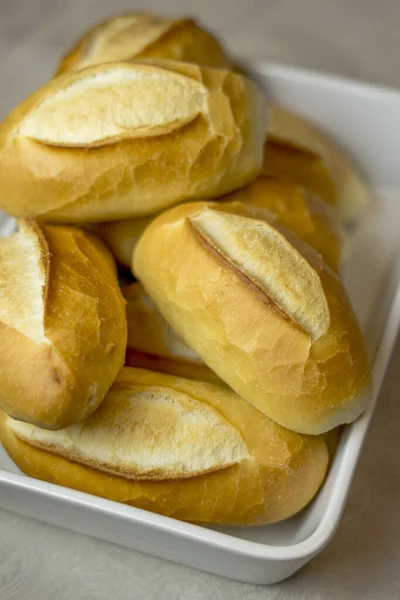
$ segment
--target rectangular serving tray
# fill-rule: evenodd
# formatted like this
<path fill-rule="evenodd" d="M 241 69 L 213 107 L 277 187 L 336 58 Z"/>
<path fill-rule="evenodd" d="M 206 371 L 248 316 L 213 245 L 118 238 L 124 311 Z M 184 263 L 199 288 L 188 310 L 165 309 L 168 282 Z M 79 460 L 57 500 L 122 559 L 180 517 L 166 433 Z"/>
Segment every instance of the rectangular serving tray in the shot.
<path fill-rule="evenodd" d="M 343 510 L 356 466 L 400 325 L 400 92 L 286 67 L 261 64 L 250 67 L 260 83 L 266 90 L 270 99 L 302 114 L 332 136 L 350 155 L 369 180 L 373 193 L 372 203 L 353 241 L 348 263 L 344 270 L 345 282 L 365 334 L 373 365 L 374 391 L 368 410 L 360 419 L 345 430 L 328 477 L 316 500 L 305 510 L 287 521 L 269 526 L 250 528 L 210 528 L 197 526 L 30 478 L 23 475 L 0 447 L 0 506 L 12 511 L 137 550 L 234 579 L 258 584 L 273 583 L 287 578 L 321 551 L 334 534 Z M 0 214 L 0 233 L 5 236 L 13 227 L 12 221 Z"/>

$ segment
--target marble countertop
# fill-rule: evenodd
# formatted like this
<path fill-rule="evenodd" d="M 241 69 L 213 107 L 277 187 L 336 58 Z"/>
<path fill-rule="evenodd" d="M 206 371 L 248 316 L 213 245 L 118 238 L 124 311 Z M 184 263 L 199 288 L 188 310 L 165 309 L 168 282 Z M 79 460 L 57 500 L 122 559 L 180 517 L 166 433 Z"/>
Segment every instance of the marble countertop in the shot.
<path fill-rule="evenodd" d="M 400 347 L 398 343 L 391 363 L 342 522 L 332 542 L 315 560 L 289 580 L 271 587 L 257 587 L 227 580 L 50 526 L 0 510 L 0 600 L 206 600 L 400 600 L 400 462 L 397 455 L 400 417 L 399 387 Z M 29 93 L 46 81 L 54 70 L 60 55 L 88 26 L 114 12 L 144 8 L 161 12 L 193 14 L 218 31 L 231 50 L 251 60 L 264 60 L 302 66 L 400 88 L 400 70 L 398 66 L 400 9 L 400 0 L 210 0 L 147 0 L 141 3 L 134 0 L 33 0 L 0 0 L 0 118 Z"/>

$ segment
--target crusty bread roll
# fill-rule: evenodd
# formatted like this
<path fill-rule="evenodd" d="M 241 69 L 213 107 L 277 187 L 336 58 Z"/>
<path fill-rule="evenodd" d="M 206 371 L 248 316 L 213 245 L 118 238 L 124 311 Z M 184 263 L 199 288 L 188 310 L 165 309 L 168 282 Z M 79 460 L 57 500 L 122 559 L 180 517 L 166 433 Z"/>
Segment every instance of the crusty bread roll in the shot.
<path fill-rule="evenodd" d="M 138 369 L 124 368 L 98 410 L 83 422 L 58 432 L 46 431 L 2 415 L 0 419 L 0 438 L 6 450 L 22 471 L 31 476 L 187 521 L 206 523 L 253 525 L 281 520 L 295 514 L 310 501 L 322 483 L 327 469 L 328 451 L 322 436 L 312 437 L 291 432 L 275 424 L 228 389 L 204 382 L 198 382 Z"/>
<path fill-rule="evenodd" d="M 124 300 L 118 286 L 114 261 L 102 243 L 94 237 L 76 228 L 51 226 L 41 227 L 33 222 L 22 221 L 18 232 L 0 240 L 0 407 L 15 418 L 33 423 L 43 428 L 56 429 L 65 427 L 86 417 L 98 407 L 124 362 L 127 332 Z"/>
<path fill-rule="evenodd" d="M 260 176 L 247 185 L 218 200 L 231 203 L 237 201 L 268 209 L 276 223 L 287 227 L 317 250 L 329 266 L 337 271 L 341 263 L 343 251 L 344 238 L 337 217 L 329 206 L 317 197 L 296 185 L 265 176 Z M 153 217 L 144 217 L 100 224 L 95 225 L 95 231 L 109 247 L 114 256 L 121 264 L 130 266 L 134 249 L 142 233 L 151 221 Z"/>
<path fill-rule="evenodd" d="M 248 205 L 212 203 L 189 203 L 167 211 L 155 219 L 143 233 L 134 252 L 133 270 L 170 325 L 232 389 L 273 420 L 292 430 L 312 434 L 321 433 L 354 419 L 362 412 L 368 399 L 367 391 L 370 383 L 369 364 L 359 326 L 341 282 L 331 269 L 325 266 L 319 255 L 299 238 L 272 225 L 265 210 Z"/>
<path fill-rule="evenodd" d="M 199 64 L 204 66 L 230 68 L 232 63 L 214 36 L 198 26 L 193 19 L 170 19 L 147 13 L 129 13 L 113 17 L 87 31 L 79 41 L 62 60 L 57 74 L 80 70 L 97 64 L 147 58 L 164 58 Z"/>
<path fill-rule="evenodd" d="M 334 206 L 344 223 L 351 224 L 356 221 L 369 202 L 369 192 L 366 185 L 347 156 L 335 143 L 307 121 L 281 107 L 269 105 L 268 110 L 268 139 L 265 147 L 264 162 L 264 173 L 302 186 Z"/>
<path fill-rule="evenodd" d="M 2 186 L 0 208 L 13 215 L 34 217 L 53 222 L 94 222 L 149 215 L 183 200 L 202 197 L 216 197 L 246 184 L 258 174 L 262 167 L 267 113 L 264 95 L 250 80 L 229 71 L 203 68 L 191 64 L 159 60 L 146 63 L 111 63 L 87 69 L 54 79 L 16 108 L 0 126 L 0 179 Z"/>
<path fill-rule="evenodd" d="M 126 309 L 128 330 L 127 350 L 125 364 L 129 366 L 142 368 L 184 377 L 215 382 L 221 382 L 217 375 L 205 365 L 201 358 L 182 340 L 168 324 L 142 286 L 138 281 L 123 288 L 122 291 L 127 303 Z"/>

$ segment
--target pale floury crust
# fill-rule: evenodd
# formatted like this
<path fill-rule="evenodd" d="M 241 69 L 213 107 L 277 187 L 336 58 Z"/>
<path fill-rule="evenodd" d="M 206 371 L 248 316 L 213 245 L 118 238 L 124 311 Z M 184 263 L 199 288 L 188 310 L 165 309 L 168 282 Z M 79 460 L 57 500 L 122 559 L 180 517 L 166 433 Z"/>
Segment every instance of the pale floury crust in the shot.
<path fill-rule="evenodd" d="M 285 316 L 305 330 L 313 341 L 325 335 L 330 325 L 330 316 L 327 302 L 318 273 L 314 268 L 278 229 L 268 223 L 252 218 L 206 208 L 189 219 L 198 235 L 230 265 L 263 290 L 271 301 Z"/>
<path fill-rule="evenodd" d="M 306 436 L 289 431 L 272 422 L 249 404 L 224 387 L 138 369 L 123 368 L 98 411 L 85 421 L 58 432 L 49 432 L 15 421 L 0 412 L 0 438 L 6 450 L 24 472 L 32 476 L 180 519 L 202 523 L 219 523 L 252 525 L 269 523 L 289 517 L 305 506 L 317 492 L 325 476 L 328 464 L 328 451 L 323 436 Z"/>
<path fill-rule="evenodd" d="M 142 63 L 109 63 L 54 79 L 16 108 L 0 126 L 0 178 L 2 182 L 1 208 L 10 214 L 64 222 L 93 222 L 149 215 L 183 200 L 204 197 L 216 197 L 242 186 L 252 180 L 262 168 L 264 139 L 266 127 L 266 106 L 263 94 L 250 80 L 229 71 L 203 68 L 190 64 L 159 60 Z"/>
<path fill-rule="evenodd" d="M 36 343 L 49 343 L 45 333 L 44 320 L 45 306 L 48 298 L 50 265 L 50 255 L 47 242 L 41 229 L 35 222 L 21 221 L 19 225 L 19 232 L 1 239 L 0 244 L 0 321 L 3 325 L 14 329 Z M 17 263 L 19 268 L 15 269 Z"/>
<path fill-rule="evenodd" d="M 0 240 L 0 406 L 9 414 L 19 419 L 50 429 L 59 429 L 84 418 L 98 407 L 124 361 L 127 331 L 124 300 L 119 289 L 113 259 L 102 243 L 91 235 L 73 227 L 40 226 L 33 222 L 22 221 L 18 232 Z"/>
<path fill-rule="evenodd" d="M 188 395 L 167 387 L 157 386 L 156 380 L 154 385 L 114 385 L 96 412 L 79 423 L 58 431 L 46 430 L 9 418 L 9 428 L 22 440 L 80 463 L 97 468 L 102 471 L 134 480 L 159 480 L 188 478 L 224 469 L 250 457 L 241 435 L 213 408 Z"/>
<path fill-rule="evenodd" d="M 84 35 L 62 60 L 57 73 L 59 75 L 107 62 L 147 58 L 162 58 L 194 63 L 205 66 L 228 68 L 232 66 L 231 61 L 215 37 L 197 25 L 193 19 L 170 19 L 149 13 L 128 13 L 113 17 L 87 31 Z"/>
<path fill-rule="evenodd" d="M 317 434 L 353 420 L 362 412 L 368 400 L 370 370 L 362 336 L 342 283 L 314 250 L 288 231 L 284 233 L 287 243 L 282 253 L 282 228 L 275 237 L 270 233 L 275 229 L 266 210 L 238 203 L 228 204 L 191 203 L 170 210 L 161 215 L 145 230 L 134 252 L 133 270 L 171 326 L 232 389 L 278 423 L 296 431 Z M 219 213 L 218 231 L 211 243 L 203 233 L 206 220 L 214 220 Z M 264 244 L 265 254 L 259 250 Z M 232 230 L 233 217 L 236 224 Z M 242 227 L 236 227 L 240 220 Z"/>

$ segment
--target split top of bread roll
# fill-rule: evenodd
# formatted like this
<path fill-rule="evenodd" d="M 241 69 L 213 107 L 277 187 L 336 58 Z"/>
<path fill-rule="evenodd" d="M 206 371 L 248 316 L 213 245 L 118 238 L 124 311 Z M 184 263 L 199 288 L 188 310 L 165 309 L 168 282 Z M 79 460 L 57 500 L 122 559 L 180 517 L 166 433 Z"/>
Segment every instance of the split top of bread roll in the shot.
<path fill-rule="evenodd" d="M 357 220 L 369 202 L 369 191 L 361 176 L 345 152 L 323 133 L 304 119 L 279 106 L 268 105 L 268 138 L 265 149 L 264 173 L 302 186 L 319 196 L 328 203 L 333 205 L 344 223 L 351 224 Z"/>
<path fill-rule="evenodd" d="M 83 422 L 57 432 L 46 431 L 2 415 L 0 419 L 0 438 L 9 455 L 25 473 L 32 476 L 187 521 L 202 523 L 221 523 L 251 525 L 268 523 L 286 518 L 303 508 L 313 497 L 324 479 L 328 462 L 328 451 L 323 438 L 306 436 L 291 432 L 275 424 L 231 391 L 209 383 L 192 381 L 139 369 L 123 368 L 98 410 Z"/>
<path fill-rule="evenodd" d="M 33 423 L 43 428 L 58 429 L 81 420 L 97 408 L 124 362 L 127 332 L 124 300 L 118 286 L 114 261 L 104 245 L 94 237 L 76 228 L 51 226 L 41 227 L 33 222 L 21 221 L 18 232 L 0 240 L 0 407 L 15 418 Z"/>
<path fill-rule="evenodd" d="M 167 211 L 155 219 L 144 232 L 134 252 L 133 270 L 168 322 L 213 371 L 241 396 L 273 420 L 290 429 L 311 434 L 321 433 L 356 418 L 365 408 L 370 380 L 369 363 L 358 323 L 341 282 L 313 249 L 291 233 L 272 224 L 264 209 L 247 205 L 210 203 L 190 203 Z"/>
<path fill-rule="evenodd" d="M 250 80 L 229 71 L 203 68 L 191 64 L 160 60 L 143 63 L 108 63 L 54 79 L 16 108 L 0 126 L 0 179 L 2 183 L 1 208 L 15 216 L 34 216 L 46 221 L 83 222 L 105 221 L 151 214 L 186 199 L 202 197 L 216 197 L 248 183 L 262 169 L 264 140 L 266 127 L 266 106 L 263 94 Z"/>
<path fill-rule="evenodd" d="M 194 63 L 205 66 L 229 68 L 232 64 L 218 41 L 209 33 L 197 25 L 193 19 L 172 19 L 149 13 L 128 13 L 113 17 L 88 30 L 78 42 L 63 59 L 58 69 L 58 75 L 104 63 L 146 58 L 162 58 Z"/>
<path fill-rule="evenodd" d="M 176 333 L 168 324 L 142 286 L 138 281 L 123 288 L 122 291 L 127 303 L 126 309 L 128 330 L 127 350 L 125 364 L 129 366 L 143 368 L 193 379 L 222 383 L 218 376 L 206 366 L 202 360 Z"/>

